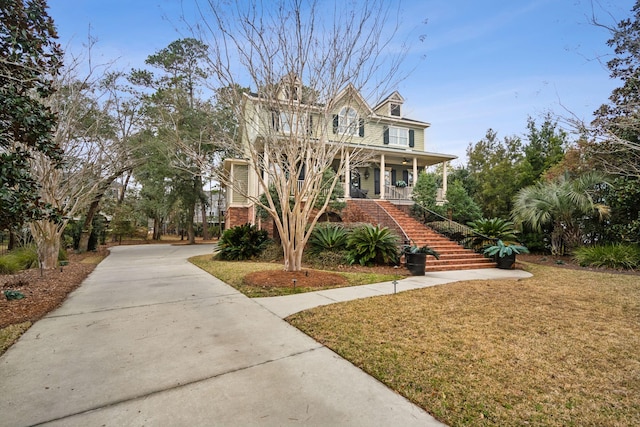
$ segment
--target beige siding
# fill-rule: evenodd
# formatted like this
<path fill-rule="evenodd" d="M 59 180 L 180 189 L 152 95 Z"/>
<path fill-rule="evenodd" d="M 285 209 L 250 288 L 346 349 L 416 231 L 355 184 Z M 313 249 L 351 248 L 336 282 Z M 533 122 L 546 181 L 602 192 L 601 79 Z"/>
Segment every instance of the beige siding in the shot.
<path fill-rule="evenodd" d="M 233 168 L 235 187 L 233 190 L 233 203 L 243 203 L 247 201 L 247 198 L 242 193 L 246 194 L 248 187 L 248 165 L 239 165 L 235 164 Z"/>
<path fill-rule="evenodd" d="M 357 138 L 363 143 L 370 146 L 374 146 L 392 148 L 403 149 L 403 147 L 384 145 L 383 137 L 384 133 L 385 125 L 380 123 L 374 123 L 370 122 L 365 124 L 365 138 Z M 404 149 L 421 152 L 425 151 L 424 138 L 424 129 L 420 128 L 415 128 L 402 124 L 397 125 L 392 125 L 395 127 L 410 129 L 414 129 L 415 139 L 414 138 L 415 145 L 413 148 L 407 147 Z"/>

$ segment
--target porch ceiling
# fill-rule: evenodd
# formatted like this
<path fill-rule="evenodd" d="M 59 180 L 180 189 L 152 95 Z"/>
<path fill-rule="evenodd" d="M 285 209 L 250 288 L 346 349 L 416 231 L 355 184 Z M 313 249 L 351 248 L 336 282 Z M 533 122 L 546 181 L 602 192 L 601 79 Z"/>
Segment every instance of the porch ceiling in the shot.
<path fill-rule="evenodd" d="M 429 166 L 457 159 L 457 156 L 443 153 L 421 152 L 403 148 L 385 147 L 374 146 L 376 147 L 348 144 L 355 149 L 369 151 L 375 156 L 370 163 L 378 163 L 380 154 L 385 154 L 385 164 L 401 164 L 406 160 L 408 165 L 413 165 L 413 158 L 417 158 L 417 162 L 419 167 Z"/>

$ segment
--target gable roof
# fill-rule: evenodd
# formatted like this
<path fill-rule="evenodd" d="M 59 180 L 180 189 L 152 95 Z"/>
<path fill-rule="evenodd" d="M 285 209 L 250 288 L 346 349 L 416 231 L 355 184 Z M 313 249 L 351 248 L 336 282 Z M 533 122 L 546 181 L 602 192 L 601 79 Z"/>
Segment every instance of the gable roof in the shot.
<path fill-rule="evenodd" d="M 374 112 L 360 93 L 351 82 L 344 89 L 339 92 L 335 99 L 336 105 L 341 104 L 341 101 L 346 98 L 351 97 L 358 105 L 362 107 L 367 111 L 369 115 L 373 115 Z"/>
<path fill-rule="evenodd" d="M 387 103 L 391 102 L 400 103 L 400 104 L 404 103 L 405 99 L 401 96 L 399 92 L 396 90 L 378 103 L 373 109 L 374 111 L 379 109 L 381 107 Z"/>

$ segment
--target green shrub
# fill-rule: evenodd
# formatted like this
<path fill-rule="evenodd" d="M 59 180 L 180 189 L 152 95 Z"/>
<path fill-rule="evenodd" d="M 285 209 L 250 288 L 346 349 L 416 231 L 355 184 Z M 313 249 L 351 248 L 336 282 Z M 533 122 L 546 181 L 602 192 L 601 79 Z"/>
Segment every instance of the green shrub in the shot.
<path fill-rule="evenodd" d="M 348 251 L 344 250 L 334 250 L 332 251 L 323 251 L 316 253 L 305 253 L 303 256 L 303 261 L 312 265 L 316 268 L 323 269 L 331 268 L 340 265 L 348 265 L 349 263 Z"/>
<path fill-rule="evenodd" d="M 574 259 L 582 266 L 599 267 L 603 267 L 619 269 L 635 269 L 640 268 L 640 245 L 621 243 L 616 243 L 607 245 L 593 246 L 587 246 L 579 248 L 574 251 Z"/>
<path fill-rule="evenodd" d="M 369 265 L 373 264 L 380 265 L 397 263 L 399 259 L 398 247 L 399 237 L 389 229 L 385 227 L 372 226 L 368 224 L 362 227 L 354 229 L 349 236 L 347 240 L 347 246 L 349 262 L 351 264 L 358 263 L 362 265 Z"/>
<path fill-rule="evenodd" d="M 218 225 L 212 225 L 208 227 L 209 233 L 209 235 L 215 238 L 219 238 L 221 235 L 221 227 Z"/>
<path fill-rule="evenodd" d="M 37 252 L 35 246 L 25 246 L 13 250 L 7 254 L 0 257 L 0 274 L 12 274 L 18 271 L 33 268 L 39 267 L 39 262 Z"/>
<path fill-rule="evenodd" d="M 270 240 L 264 249 L 261 254 L 257 256 L 257 260 L 261 262 L 271 262 L 282 261 L 284 258 L 282 246 L 281 244 L 271 241 Z"/>
<path fill-rule="evenodd" d="M 35 268 L 39 267 L 39 261 L 38 257 L 37 250 L 34 246 L 25 246 L 16 249 L 12 251 L 9 255 L 15 257 L 19 265 L 21 270 L 26 269 Z"/>
<path fill-rule="evenodd" d="M 58 255 L 58 261 L 67 261 L 68 259 L 68 255 L 66 249 L 62 247 L 60 247 Z"/>
<path fill-rule="evenodd" d="M 325 251 L 340 251 L 346 248 L 348 232 L 341 225 L 333 223 L 317 225 L 312 232 L 309 241 L 310 251 L 315 254 Z"/>
<path fill-rule="evenodd" d="M 224 232 L 219 240 L 218 247 L 220 251 L 218 257 L 222 260 L 246 260 L 258 256 L 267 246 L 269 242 L 268 233 L 263 230 L 259 230 L 257 227 L 247 223 L 243 225 L 237 226 L 229 229 Z"/>
<path fill-rule="evenodd" d="M 13 274 L 17 272 L 21 269 L 17 259 L 13 256 L 8 254 L 9 255 L 0 256 L 0 274 Z"/>

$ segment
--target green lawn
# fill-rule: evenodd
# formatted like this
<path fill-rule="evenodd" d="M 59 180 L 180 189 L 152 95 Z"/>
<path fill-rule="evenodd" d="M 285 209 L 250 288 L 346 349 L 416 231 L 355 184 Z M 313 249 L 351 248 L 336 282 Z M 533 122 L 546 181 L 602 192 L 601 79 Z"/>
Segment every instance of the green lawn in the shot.
<path fill-rule="evenodd" d="M 246 261 L 225 261 L 213 260 L 211 255 L 201 255 L 189 259 L 190 262 L 230 285 L 249 297 L 260 297 L 279 296 L 347 286 L 353 286 L 390 281 L 400 278 L 398 275 L 386 274 L 381 274 L 373 272 L 331 272 L 338 274 L 346 279 L 346 285 L 318 287 L 298 287 L 294 289 L 291 287 L 265 287 L 249 286 L 244 283 L 243 279 L 247 274 L 258 271 L 267 270 L 281 271 L 283 267 L 281 263 L 273 263 Z"/>
<path fill-rule="evenodd" d="M 640 277 L 589 272 L 530 265 L 532 279 L 462 282 L 391 295 L 320 307 L 293 315 L 288 320 L 294 325 L 431 413 L 442 422 L 452 426 L 521 426 L 525 425 L 580 426 L 640 426 Z"/>

